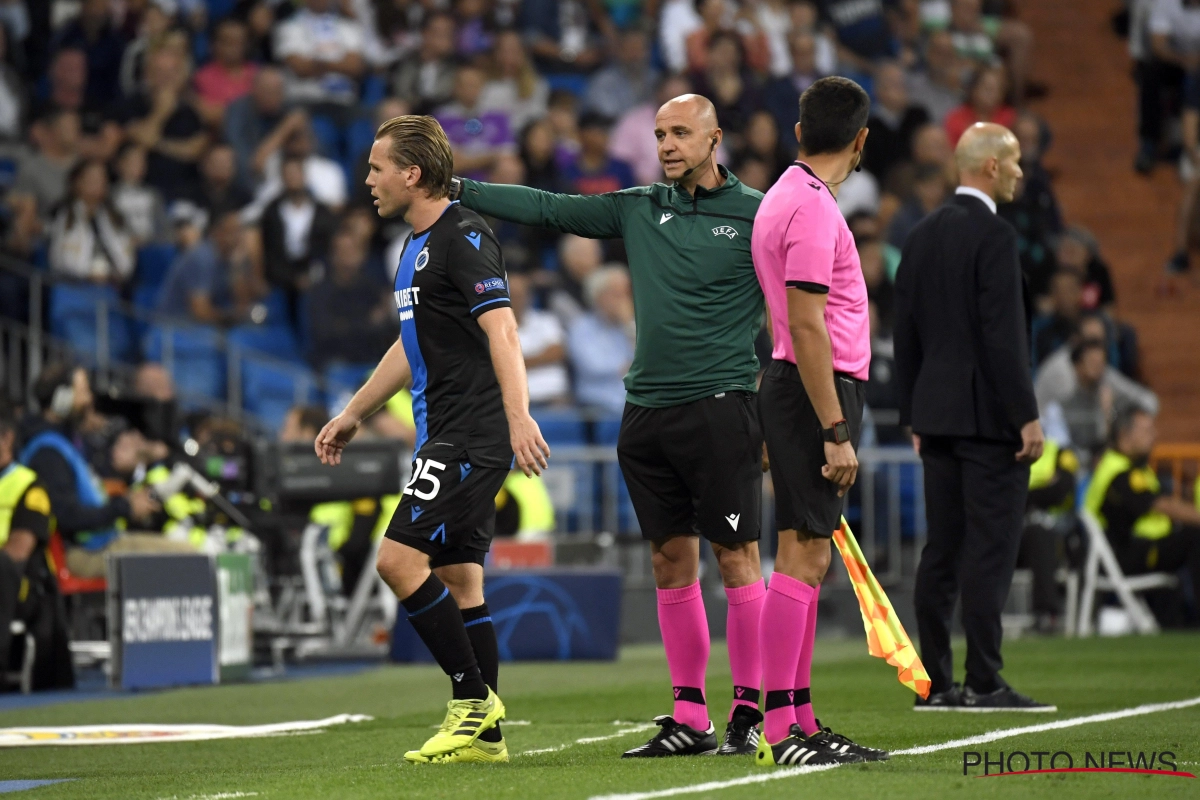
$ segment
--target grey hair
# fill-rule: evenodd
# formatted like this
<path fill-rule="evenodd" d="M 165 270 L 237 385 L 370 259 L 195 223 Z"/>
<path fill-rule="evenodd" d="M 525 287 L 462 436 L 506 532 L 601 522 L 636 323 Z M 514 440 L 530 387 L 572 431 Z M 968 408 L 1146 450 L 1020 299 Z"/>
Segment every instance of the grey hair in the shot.
<path fill-rule="evenodd" d="M 608 264 L 598 269 L 586 278 L 583 285 L 585 299 L 589 307 L 595 308 L 599 295 L 605 291 L 613 279 L 622 276 L 628 279 L 628 271 L 624 266 L 617 264 Z"/>

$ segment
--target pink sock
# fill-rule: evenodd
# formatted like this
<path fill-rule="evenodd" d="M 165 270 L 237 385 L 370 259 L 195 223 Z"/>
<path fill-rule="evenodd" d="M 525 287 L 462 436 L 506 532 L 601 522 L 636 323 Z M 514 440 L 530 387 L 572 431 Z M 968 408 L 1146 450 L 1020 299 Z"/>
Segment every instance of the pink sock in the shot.
<path fill-rule="evenodd" d="M 766 594 L 765 584 L 761 580 L 750 585 L 725 589 L 728 600 L 727 627 L 727 642 L 734 692 L 734 696 L 730 711 L 730 720 L 737 705 L 745 705 L 757 710 L 759 701 L 762 665 L 759 644 L 759 626 L 761 613 Z"/>
<path fill-rule="evenodd" d="M 801 650 L 794 684 L 796 693 L 794 700 L 796 720 L 807 736 L 819 731 L 815 718 L 811 702 L 810 689 L 811 682 L 810 677 L 817 620 L 820 589 L 819 584 L 814 590 L 809 604 L 803 645 Z"/>
<path fill-rule="evenodd" d="M 769 743 L 777 743 L 788 736 L 790 727 L 797 722 L 794 707 L 794 686 L 798 664 L 805 637 L 809 606 L 816 590 L 811 586 L 777 571 L 771 577 L 763 609 L 760 635 L 765 693 L 765 716 L 764 735 Z"/>
<path fill-rule="evenodd" d="M 710 648 L 710 636 L 699 581 L 689 586 L 678 589 L 657 589 L 659 622 L 672 681 L 675 700 L 673 716 L 675 720 L 701 731 L 707 730 L 710 723 L 704 695 L 706 669 Z"/>

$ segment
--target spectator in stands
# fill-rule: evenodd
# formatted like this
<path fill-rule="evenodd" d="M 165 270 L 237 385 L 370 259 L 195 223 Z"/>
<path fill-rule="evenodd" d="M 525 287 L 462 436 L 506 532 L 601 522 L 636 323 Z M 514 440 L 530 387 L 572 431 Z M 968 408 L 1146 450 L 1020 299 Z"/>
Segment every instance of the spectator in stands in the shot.
<path fill-rule="evenodd" d="M 791 63 L 788 39 L 792 31 L 793 23 L 792 4 L 786 0 L 756 0 L 746 3 L 741 13 L 753 21 L 753 27 L 761 32 L 766 42 L 768 55 L 768 65 L 764 74 L 775 77 L 781 77 L 790 73 Z"/>
<path fill-rule="evenodd" d="M 963 62 L 959 57 L 949 33 L 943 30 L 928 34 L 925 50 L 923 68 L 908 74 L 908 93 L 911 101 L 925 108 L 932 121 L 941 124 L 947 115 L 961 103 L 963 95 Z"/>
<path fill-rule="evenodd" d="M 307 124 L 307 118 L 303 111 L 297 110 L 288 111 L 285 105 L 285 88 L 283 73 L 273 67 L 262 67 L 255 75 L 250 94 L 230 103 L 225 113 L 224 136 L 235 152 L 239 182 L 245 190 L 253 190 L 266 169 L 267 161 L 296 130 Z"/>
<path fill-rule="evenodd" d="M 484 83 L 484 75 L 481 69 L 470 64 L 459 67 L 455 77 L 453 101 L 435 110 L 434 115 L 445 131 L 454 153 L 455 170 L 461 175 L 482 179 L 486 177 L 486 171 L 492 168 L 500 155 L 515 152 L 514 134 L 506 114 L 497 110 L 487 110 L 481 106 L 480 100 Z"/>
<path fill-rule="evenodd" d="M 838 60 L 844 67 L 862 74 L 871 74 L 877 61 L 897 57 L 899 49 L 886 15 L 885 3 L 878 0 L 822 0 L 821 5 L 823 16 L 832 26 L 836 33 L 838 44 L 837 50 Z"/>
<path fill-rule="evenodd" d="M 167 214 L 172 230 L 173 241 L 176 247 L 176 256 L 186 253 L 202 242 L 210 219 L 208 213 L 191 201 L 186 199 L 173 202 L 167 209 Z"/>
<path fill-rule="evenodd" d="M 367 68 L 362 55 L 363 43 L 363 29 L 357 22 L 339 15 L 335 0 L 305 0 L 302 9 L 278 26 L 275 42 L 275 59 L 286 65 L 289 74 L 288 85 L 288 100 L 305 105 L 311 112 L 329 115 L 343 123 L 349 120 L 348 109 L 358 101 L 359 82 Z"/>
<path fill-rule="evenodd" d="M 70 173 L 68 194 L 59 210 L 55 213 L 49 234 L 50 246 L 49 268 L 58 276 L 75 280 L 119 284 L 132 277 L 135 263 L 135 240 L 122 215 L 115 207 L 110 196 L 107 169 L 103 163 L 92 160 L 79 163 Z"/>
<path fill-rule="evenodd" d="M 78 16 L 60 29 L 53 46 L 56 50 L 70 47 L 82 49 L 87 55 L 89 93 L 99 102 L 109 102 L 117 96 L 120 68 L 125 42 L 113 22 L 110 0 L 83 0 Z"/>
<path fill-rule="evenodd" d="M 416 113 L 426 113 L 450 100 L 455 86 L 455 49 L 456 23 L 451 15 L 439 12 L 426 17 L 422 30 L 420 47 L 413 53 L 400 60 L 392 74 L 392 93 L 411 104 Z"/>
<path fill-rule="evenodd" d="M 1165 118 L 1163 103 L 1164 93 L 1183 84 L 1185 106 L 1197 105 L 1197 94 L 1200 90 L 1200 6 L 1192 0 L 1156 0 L 1150 7 L 1147 23 L 1149 38 L 1149 57 L 1139 65 L 1139 148 L 1134 167 L 1143 174 L 1149 173 L 1157 160 Z"/>
<path fill-rule="evenodd" d="M 175 24 L 175 7 L 159 2 L 149 2 L 143 11 L 135 32 L 130 35 L 131 40 L 125 48 L 120 68 L 120 86 L 121 94 L 128 97 L 136 94 L 144 82 L 146 55 L 152 43 L 158 42 Z"/>
<path fill-rule="evenodd" d="M 583 100 L 584 111 L 591 111 L 615 120 L 629 110 L 652 99 L 659 81 L 659 73 L 650 63 L 649 37 L 646 32 L 638 28 L 630 28 L 621 33 L 614 60 L 610 65 L 596 72 L 589 81 Z"/>
<path fill-rule="evenodd" d="M 370 169 L 368 159 L 373 141 L 364 143 L 364 149 L 352 156 L 353 171 L 351 179 L 352 207 L 368 209 L 372 217 L 377 217 L 374 206 L 374 198 L 371 194 L 371 188 L 365 184 Z M 374 122 L 376 129 L 388 120 L 398 116 L 409 114 L 412 110 L 406 101 L 395 97 L 386 97 L 375 107 Z"/>
<path fill-rule="evenodd" d="M 565 89 L 556 89 L 551 91 L 546 119 L 550 122 L 555 138 L 556 159 L 561 166 L 566 166 L 578 156 L 579 148 L 578 121 L 578 97 L 572 92 Z"/>
<path fill-rule="evenodd" d="M 696 92 L 710 99 L 715 107 L 721 127 L 734 150 L 740 146 L 741 135 L 749 118 L 762 104 L 755 79 L 746 68 L 745 53 L 741 39 L 735 34 L 720 30 L 709 39 L 705 71 L 693 73 L 692 78 Z"/>
<path fill-rule="evenodd" d="M 33 119 L 45 118 L 54 111 L 70 111 L 78 114 L 80 128 L 79 153 L 82 157 L 97 158 L 107 161 L 114 155 L 121 141 L 122 133 L 120 126 L 110 118 L 110 108 L 108 104 L 92 96 L 87 90 L 88 75 L 86 57 L 82 49 L 68 48 L 56 53 L 48 72 L 49 86 L 48 96 L 33 105 Z"/>
<path fill-rule="evenodd" d="M 790 70 L 788 74 L 771 80 L 765 86 L 763 92 L 763 104 L 774 115 L 778 129 L 786 132 L 784 137 L 790 145 L 794 137 L 791 133 L 798 118 L 798 103 L 800 95 L 817 80 L 825 75 L 818 61 L 819 43 L 826 41 L 818 34 L 805 30 L 798 30 L 789 35 L 790 59 Z"/>
<path fill-rule="evenodd" d="M 250 94 L 259 65 L 247 61 L 248 34 L 245 25 L 236 19 L 226 18 L 218 24 L 215 34 L 212 60 L 197 71 L 194 80 L 197 110 L 204 121 L 211 127 L 219 130 L 223 125 L 225 109 L 233 102 Z"/>
<path fill-rule="evenodd" d="M 551 299 L 552 310 L 560 317 L 569 328 L 571 322 L 583 313 L 585 305 L 584 288 L 589 278 L 601 269 L 603 251 L 601 243 L 597 240 L 587 239 L 567 233 L 560 238 L 558 246 L 558 259 L 560 268 L 559 287 Z"/>
<path fill-rule="evenodd" d="M 765 172 L 764 178 L 768 187 L 773 185 L 787 167 L 793 162 L 795 155 L 795 146 L 785 146 L 784 142 L 789 139 L 794 143 L 794 133 L 790 129 L 786 138 L 781 136 L 774 117 L 771 113 L 765 110 L 759 110 L 752 114 L 745 129 L 742 148 L 736 155 L 738 164 L 737 175 L 742 182 L 754 186 L 746 181 L 746 165 L 754 163 L 760 164 Z M 758 167 L 751 167 L 752 172 Z"/>
<path fill-rule="evenodd" d="M 761 75 L 769 71 L 770 65 L 770 47 L 767 38 L 757 25 L 757 18 L 748 14 L 739 14 L 735 26 L 728 0 L 697 0 L 696 6 L 701 18 L 701 27 L 688 35 L 686 39 L 687 61 L 687 70 L 700 74 L 708 69 L 709 46 L 714 36 L 720 33 L 729 33 L 735 36 L 740 36 L 743 47 L 745 66 Z"/>
<path fill-rule="evenodd" d="M 260 186 L 251 211 L 246 212 L 255 219 L 261 208 L 274 199 L 283 191 L 281 176 L 281 165 L 284 158 L 302 159 L 304 166 L 305 184 L 315 200 L 329 207 L 331 211 L 338 213 L 346 203 L 347 194 L 345 173 L 340 164 L 317 153 L 314 136 L 306 118 L 301 118 L 300 122 L 293 125 L 288 136 L 283 142 L 282 152 L 278 151 L 268 154 L 265 161 L 264 180 Z"/>
<path fill-rule="evenodd" d="M 167 317 L 212 325 L 232 325 L 243 320 L 250 306 L 252 278 L 249 260 L 245 251 L 240 219 L 236 211 L 226 210 L 212 220 L 208 237 L 194 247 L 178 256 L 167 274 L 158 301 L 158 312 Z"/>
<path fill-rule="evenodd" d="M 602 4 L 585 2 L 581 0 L 522 0 L 519 26 L 539 70 L 543 73 L 577 73 L 591 71 L 602 62 L 604 55 L 599 33 L 610 37 L 615 29 L 604 13 Z"/>
<path fill-rule="evenodd" d="M 400 59 L 419 47 L 421 43 L 420 22 L 426 10 L 422 4 L 401 0 L 397 2 L 389 0 L 351 0 L 350 13 L 363 29 L 363 55 L 371 69 L 380 70 L 389 68 Z"/>
<path fill-rule="evenodd" d="M 43 369 L 34 383 L 33 392 L 40 413 L 26 417 L 22 426 L 21 439 L 25 444 L 20 457 L 22 462 L 36 472 L 48 495 L 59 530 L 67 544 L 67 568 L 79 578 L 101 577 L 106 574 L 106 557 L 110 552 L 193 552 L 189 546 L 159 537 L 128 532 L 160 508 L 147 489 L 137 489 L 122 497 L 109 498 L 99 489 L 100 483 L 77 444 L 79 423 L 92 411 L 93 396 L 86 371 L 63 364 L 52 364 Z M 117 527 L 118 520 L 125 520 L 129 525 L 123 533 Z"/>
<path fill-rule="evenodd" d="M 135 396 L 152 400 L 162 403 L 168 403 L 177 399 L 177 391 L 170 373 L 161 363 L 146 361 L 138 365 L 135 371 L 132 389 Z"/>
<path fill-rule="evenodd" d="M 1194 220 L 1197 195 L 1200 191 L 1200 52 L 1189 57 L 1197 65 L 1185 75 L 1182 115 L 1180 121 L 1182 151 L 1179 164 L 1179 175 L 1183 185 L 1183 193 L 1179 205 L 1174 240 L 1174 253 L 1165 265 L 1168 276 L 1186 272 L 1190 266 L 1189 254 L 1192 224 Z M 1148 157 L 1153 154 L 1147 147 L 1147 156 L 1139 155 L 1139 171 L 1148 172 L 1149 168 L 1142 169 L 1143 162 L 1153 165 L 1153 159 Z M 1200 4 L 1190 11 L 1191 18 L 1200 24 Z M 1200 40 L 1200 28 L 1196 38 Z M 1200 51 L 1200 41 L 1196 45 Z"/>
<path fill-rule="evenodd" d="M 903 68 L 896 62 L 887 62 L 879 66 L 875 74 L 874 90 L 876 102 L 872 103 L 868 127 L 870 131 L 869 140 L 863 155 L 863 166 L 880 181 L 885 181 L 893 167 L 910 159 L 913 134 L 922 126 L 930 121 L 928 113 L 923 107 L 910 102 L 905 85 L 905 74 Z"/>
<path fill-rule="evenodd" d="M 341 229 L 333 237 L 328 259 L 329 268 L 323 279 L 312 286 L 308 325 L 310 340 L 310 360 L 316 368 L 323 369 L 333 362 L 354 363 L 375 363 L 396 339 L 395 308 L 385 286 L 367 276 L 364 270 L 367 254 L 366 244 L 352 230 Z"/>
<path fill-rule="evenodd" d="M 487 5 L 484 0 L 454 0 L 452 6 L 453 12 L 459 24 L 456 42 L 456 50 L 460 58 L 472 61 L 492 49 L 493 39 L 487 17 Z"/>
<path fill-rule="evenodd" d="M 537 74 L 517 31 L 501 31 L 495 38 L 491 72 L 478 100 L 480 107 L 505 113 L 508 117 L 511 131 L 518 131 L 534 120 L 539 119 L 546 114 L 550 88 L 546 80 Z"/>
<path fill-rule="evenodd" d="M 916 167 L 912 193 L 901 208 L 894 214 L 888 226 L 887 242 L 894 247 L 902 248 L 908 235 L 920 220 L 937 208 L 944 202 L 947 196 L 947 185 L 943 170 L 939 165 L 923 164 Z"/>
<path fill-rule="evenodd" d="M 575 319 L 570 325 L 568 337 L 569 349 L 576 385 L 576 399 L 580 403 L 617 416 L 623 411 L 625 400 L 623 378 L 632 360 L 634 344 L 634 330 L 632 292 L 627 271 L 622 267 L 605 267 L 595 272 L 586 279 L 585 290 L 590 311 Z"/>
<path fill-rule="evenodd" d="M 884 242 L 878 238 L 858 240 L 855 245 L 859 252 L 861 268 L 867 290 L 869 303 L 875 307 L 877 315 L 877 326 L 875 330 L 877 335 L 888 339 L 892 336 L 894 301 L 894 287 L 888 275 L 884 253 Z"/>
<path fill-rule="evenodd" d="M 523 163 L 525 176 L 525 185 L 547 191 L 561 192 L 565 190 L 562 173 L 557 164 L 553 128 L 547 119 L 540 119 L 526 126 L 522 134 L 519 149 L 519 155 Z"/>
<path fill-rule="evenodd" d="M 998 213 L 1016 229 L 1023 271 L 1028 279 L 1030 291 L 1039 296 L 1046 292 L 1050 276 L 1056 268 L 1054 253 L 1054 240 L 1062 231 L 1062 221 L 1049 174 L 1041 162 L 1042 143 L 1047 136 L 1039 119 L 1031 114 L 1022 112 L 1018 117 L 1013 129 L 1021 148 L 1021 166 L 1023 174 L 1012 201 L 999 207 Z M 1085 296 L 1090 294 L 1085 287 Z"/>
<path fill-rule="evenodd" d="M 1080 452 L 1085 464 L 1098 454 L 1107 440 L 1109 424 L 1115 413 L 1119 413 L 1116 396 L 1104 380 L 1107 363 L 1103 345 L 1089 340 L 1073 347 L 1070 354 L 1075 378 L 1075 390 L 1061 404 L 1072 442 Z"/>
<path fill-rule="evenodd" d="M 741 158 L 736 167 L 736 172 L 741 182 L 753 189 L 765 193 L 774 184 L 775 166 L 754 155 L 749 155 Z"/>
<path fill-rule="evenodd" d="M 197 202 L 213 216 L 225 208 L 240 210 L 252 201 L 252 195 L 237 182 L 236 167 L 236 158 L 232 146 L 223 142 L 218 142 L 212 146 L 206 154 L 201 164 L 201 184 Z"/>
<path fill-rule="evenodd" d="M 947 115 L 944 124 L 950 143 L 953 147 L 967 128 L 978 122 L 991 122 L 1010 128 L 1014 126 L 1016 119 L 1016 111 L 1005 102 L 1005 74 L 1003 69 L 998 67 L 981 67 L 974 72 L 966 88 L 966 101 Z"/>
<path fill-rule="evenodd" d="M 1033 352 L 1032 365 L 1036 369 L 1047 356 L 1067 342 L 1076 327 L 1083 312 L 1082 299 L 1082 276 L 1072 270 L 1057 270 L 1050 281 L 1049 300 L 1050 312 L 1034 319 L 1032 326 L 1032 346 Z"/>
<path fill-rule="evenodd" d="M 1091 232 L 1080 226 L 1071 226 L 1059 237 L 1055 254 L 1059 269 L 1067 269 L 1076 272 L 1082 279 L 1083 284 L 1081 305 L 1086 310 L 1107 309 L 1115 303 L 1115 295 L 1110 272 L 1107 265 L 1100 255 L 1098 242 Z"/>
<path fill-rule="evenodd" d="M 28 136 L 35 149 L 19 156 L 17 172 L 14 189 L 32 196 L 36 201 L 39 213 L 46 218 L 67 194 L 68 175 L 80 158 L 80 119 L 78 113 L 65 110 L 50 110 L 32 125 Z"/>
<path fill-rule="evenodd" d="M 117 182 L 112 191 L 112 204 L 123 218 L 136 246 L 164 238 L 168 232 L 165 206 L 162 196 L 156 189 L 145 184 L 147 159 L 145 149 L 134 143 L 128 143 L 121 148 L 116 164 Z"/>
<path fill-rule="evenodd" d="M 579 130 L 581 148 L 578 158 L 563 171 L 563 181 L 569 192 L 577 194 L 599 194 L 621 190 L 635 185 L 632 170 L 625 162 L 612 158 L 609 152 L 609 133 L 611 121 L 595 113 L 587 113 L 580 119 Z"/>
<path fill-rule="evenodd" d="M 959 55 L 983 65 L 994 64 L 1001 55 L 1006 67 L 1014 104 L 1019 106 L 1024 104 L 1032 54 L 1033 37 L 1029 27 L 1019 20 L 984 15 L 983 0 L 951 0 L 947 29 Z"/>
<path fill-rule="evenodd" d="M 691 92 L 691 83 L 683 76 L 667 76 L 659 85 L 656 95 L 652 100 L 631 108 L 620 117 L 610 137 L 609 153 L 614 157 L 629 164 L 634 171 L 637 184 L 647 185 L 662 179 L 663 175 L 657 152 L 657 144 L 654 134 L 656 113 L 659 107 L 672 98 Z"/>
<path fill-rule="evenodd" d="M 702 21 L 696 9 L 694 0 L 665 0 L 662 4 L 662 11 L 658 26 L 662 56 L 669 73 L 676 74 L 684 72 L 687 68 L 687 53 L 686 42 L 688 35 L 702 27 Z"/>
<path fill-rule="evenodd" d="M 1111 361 L 1112 342 L 1105 319 L 1101 314 L 1090 313 L 1081 318 L 1069 341 L 1047 357 L 1038 368 L 1034 385 L 1039 408 L 1045 409 L 1052 403 L 1063 404 L 1077 392 L 1077 376 L 1072 361 L 1072 354 L 1076 348 L 1098 346 Z M 1100 381 L 1119 406 L 1138 407 L 1152 414 L 1158 414 L 1159 402 L 1154 392 L 1130 379 L 1108 362 Z"/>
<path fill-rule="evenodd" d="M 320 274 L 323 262 L 327 255 L 337 221 L 330 209 L 318 201 L 306 185 L 304 160 L 295 156 L 288 156 L 281 167 L 283 192 L 266 207 L 261 218 L 265 277 L 272 286 L 283 289 L 288 295 L 294 314 L 298 294 L 308 289 Z"/>
<path fill-rule="evenodd" d="M 14 141 L 20 138 L 24 131 L 23 125 L 27 116 L 29 99 L 20 75 L 7 60 L 8 50 L 8 31 L 0 24 L 0 141 L 6 140 Z"/>
<path fill-rule="evenodd" d="M 517 273 L 509 273 L 509 292 L 518 324 L 518 331 L 527 374 L 530 405 L 541 405 L 565 403 L 570 400 L 570 386 L 565 364 L 564 331 L 555 314 L 531 306 L 531 286 L 529 276 Z"/>
<path fill-rule="evenodd" d="M 118 120 L 124 125 L 126 137 L 148 149 L 148 182 L 157 189 L 169 200 L 185 196 L 194 196 L 199 182 L 197 163 L 207 148 L 209 138 L 202 121 L 191 101 L 188 88 L 190 68 L 185 39 L 169 36 L 149 51 L 143 91 L 123 103 L 117 113 Z"/>
<path fill-rule="evenodd" d="M 1154 572 L 1175 572 L 1186 568 L 1193 587 L 1200 587 L 1200 511 L 1196 506 L 1165 492 L 1149 460 L 1157 438 L 1153 416 L 1134 410 L 1117 418 L 1110 447 L 1096 467 L 1085 498 L 1085 505 L 1101 522 L 1121 568 L 1128 576 Z"/>

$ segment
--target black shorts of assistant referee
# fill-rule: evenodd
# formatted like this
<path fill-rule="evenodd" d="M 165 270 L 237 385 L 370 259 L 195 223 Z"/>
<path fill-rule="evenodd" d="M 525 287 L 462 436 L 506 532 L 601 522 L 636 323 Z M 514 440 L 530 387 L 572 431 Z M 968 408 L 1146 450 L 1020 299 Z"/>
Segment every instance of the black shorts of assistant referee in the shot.
<path fill-rule="evenodd" d="M 466 451 L 452 446 L 433 444 L 422 448 L 414 458 L 411 475 L 385 535 L 389 539 L 429 554 L 431 568 L 462 563 L 483 564 L 494 534 L 495 516 L 495 498 L 510 472 L 506 469 L 471 465 Z"/>
<path fill-rule="evenodd" d="M 803 385 L 796 365 L 783 360 L 773 360 L 764 373 L 759 392 L 760 415 L 764 429 L 775 496 L 777 530 L 802 530 L 815 535 L 830 537 L 840 524 L 846 497 L 838 497 L 836 485 L 822 476 L 821 469 L 826 463 L 821 423 Z M 858 449 L 865 396 L 865 383 L 845 373 L 835 372 L 835 388 L 850 431 L 852 447 Z"/>
<path fill-rule="evenodd" d="M 762 474 L 761 463 L 762 437 L 753 393 L 729 391 L 678 406 L 649 408 L 626 403 L 617 446 L 618 458 L 644 538 L 656 540 L 678 535 L 701 535 L 715 543 L 730 544 L 757 540 L 760 535 Z"/>

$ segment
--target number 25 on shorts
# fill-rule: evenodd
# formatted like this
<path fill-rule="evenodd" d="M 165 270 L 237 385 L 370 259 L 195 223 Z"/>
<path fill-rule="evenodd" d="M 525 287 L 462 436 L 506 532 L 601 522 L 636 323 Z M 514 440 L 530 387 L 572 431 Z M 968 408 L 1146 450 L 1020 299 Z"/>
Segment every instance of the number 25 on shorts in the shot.
<path fill-rule="evenodd" d="M 441 481 L 432 471 L 443 472 L 446 468 L 445 464 L 429 459 L 416 458 L 414 464 L 411 477 L 402 493 L 406 495 L 411 494 L 419 499 L 427 501 L 436 497 L 441 487 Z M 416 486 L 420 482 L 428 482 L 432 488 L 428 491 L 423 491 Z"/>

